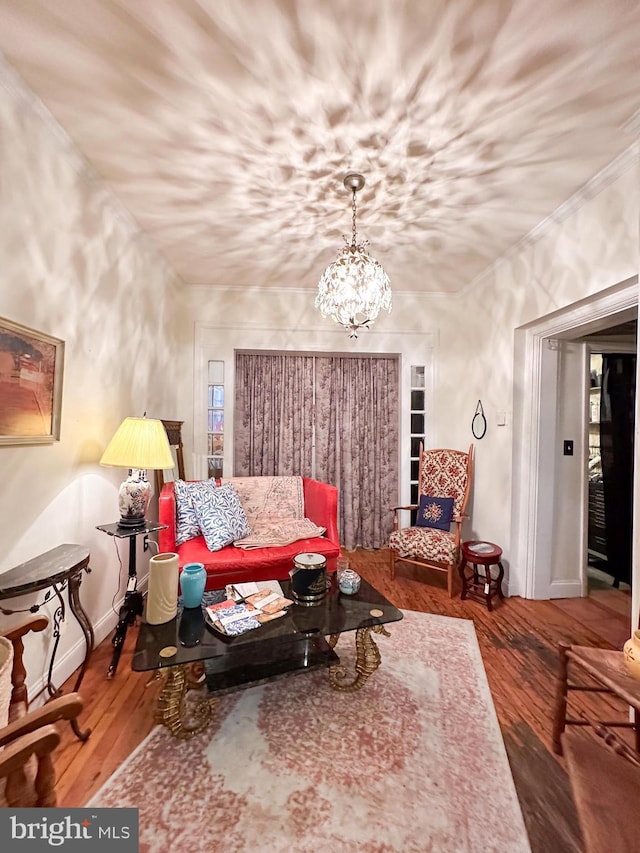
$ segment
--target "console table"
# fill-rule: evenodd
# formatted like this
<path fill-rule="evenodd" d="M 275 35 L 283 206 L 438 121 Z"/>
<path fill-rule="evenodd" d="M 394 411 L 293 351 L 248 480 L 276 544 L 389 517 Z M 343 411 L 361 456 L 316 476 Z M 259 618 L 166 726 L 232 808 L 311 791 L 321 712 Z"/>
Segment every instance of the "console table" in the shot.
<path fill-rule="evenodd" d="M 69 606 L 84 635 L 86 646 L 85 657 L 75 682 L 74 692 L 78 691 L 88 665 L 94 642 L 93 629 L 89 619 L 80 602 L 79 593 L 83 572 L 89 573 L 89 551 L 84 546 L 73 544 L 64 544 L 23 563 L 0 575 L 0 601 L 3 601 L 47 589 L 43 600 L 22 610 L 0 607 L 0 612 L 7 615 L 19 612 L 36 612 L 50 599 L 52 591 L 58 599 L 58 605 L 53 615 L 53 628 L 54 646 L 49 664 L 46 688 L 51 699 L 61 694 L 61 689 L 53 686 L 52 680 L 53 668 L 61 634 L 60 627 L 65 618 L 66 610 L 65 603 L 61 593 L 68 585 Z M 76 736 L 83 741 L 88 738 L 91 730 L 81 731 L 75 718 L 70 723 Z"/>

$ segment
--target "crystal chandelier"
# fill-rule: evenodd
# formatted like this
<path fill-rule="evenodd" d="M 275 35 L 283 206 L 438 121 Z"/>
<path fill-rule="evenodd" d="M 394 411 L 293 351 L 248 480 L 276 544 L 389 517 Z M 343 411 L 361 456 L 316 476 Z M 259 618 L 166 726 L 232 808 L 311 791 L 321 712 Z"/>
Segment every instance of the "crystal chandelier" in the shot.
<path fill-rule="evenodd" d="M 345 188 L 352 191 L 352 234 L 351 243 L 345 238 L 346 245 L 339 254 L 337 259 L 327 267 L 320 278 L 315 305 L 325 317 L 329 317 L 349 331 L 351 337 L 357 338 L 358 329 L 369 327 L 375 320 L 381 309 L 391 311 L 391 291 L 389 278 L 383 268 L 366 250 L 367 240 L 358 244 L 356 228 L 356 193 L 364 187 L 365 179 L 360 173 L 348 172 L 343 181 Z"/>

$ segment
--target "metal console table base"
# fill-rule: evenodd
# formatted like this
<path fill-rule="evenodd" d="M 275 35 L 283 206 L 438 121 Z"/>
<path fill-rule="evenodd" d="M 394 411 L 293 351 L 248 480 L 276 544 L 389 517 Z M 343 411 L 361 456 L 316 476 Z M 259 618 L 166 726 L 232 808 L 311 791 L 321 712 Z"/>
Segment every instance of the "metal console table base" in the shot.
<path fill-rule="evenodd" d="M 84 677 L 94 645 L 94 633 L 89 619 L 81 604 L 79 593 L 83 572 L 90 573 L 88 549 L 80 545 L 64 544 L 44 553 L 0 575 L 0 602 L 46 589 L 52 590 L 59 602 L 53 615 L 53 631 L 54 645 L 49 664 L 46 688 L 51 699 L 62 694 L 61 688 L 55 688 L 52 682 L 54 664 L 61 636 L 61 625 L 66 617 L 66 608 L 62 592 L 68 587 L 69 606 L 83 633 L 86 645 L 85 656 L 74 685 L 74 692 L 78 691 Z M 0 607 L 0 611 L 6 615 L 21 612 L 37 612 L 52 597 L 49 592 L 42 601 L 21 610 Z M 91 729 L 80 730 L 77 720 L 73 719 L 70 723 L 75 735 L 84 742 L 88 739 Z"/>

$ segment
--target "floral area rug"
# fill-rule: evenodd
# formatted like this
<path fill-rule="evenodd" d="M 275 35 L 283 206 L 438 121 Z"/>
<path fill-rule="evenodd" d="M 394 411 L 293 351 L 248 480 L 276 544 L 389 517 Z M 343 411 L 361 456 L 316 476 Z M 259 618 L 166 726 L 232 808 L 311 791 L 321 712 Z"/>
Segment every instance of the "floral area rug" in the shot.
<path fill-rule="evenodd" d="M 170 850 L 269 853 L 419 853 L 490 853 L 528 853 L 529 845 L 472 622 L 406 611 L 403 621 L 388 626 L 391 637 L 374 635 L 382 656 L 381 666 L 358 693 L 341 693 L 330 688 L 325 670 L 310 672 L 221 696 L 212 727 L 189 741 L 175 740 L 164 727 L 156 728 L 88 804 L 103 807 L 129 806 L 139 808 L 141 853 Z M 342 635 L 336 649 L 347 666 L 353 667 L 354 634 Z"/>

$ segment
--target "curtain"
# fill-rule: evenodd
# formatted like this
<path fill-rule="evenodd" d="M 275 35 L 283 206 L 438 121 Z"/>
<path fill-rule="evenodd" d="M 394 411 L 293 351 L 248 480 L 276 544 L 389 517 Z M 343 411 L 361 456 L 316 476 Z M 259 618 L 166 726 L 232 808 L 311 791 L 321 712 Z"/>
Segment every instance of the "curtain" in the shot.
<path fill-rule="evenodd" d="M 389 508 L 397 503 L 398 494 L 399 398 L 399 363 L 398 358 L 317 356 L 316 361 L 316 447 L 315 476 L 319 479 L 336 485 L 339 490 L 339 527 L 342 543 L 348 550 L 356 547 L 377 548 L 386 545 L 392 528 L 393 516 Z"/>
<path fill-rule="evenodd" d="M 247 354 L 235 353 L 234 476 L 285 475 L 312 476 L 313 406 L 313 356 Z"/>
<path fill-rule="evenodd" d="M 621 582 L 630 582 L 632 546 L 634 430 L 636 361 L 635 355 L 603 355 L 602 366 L 602 382 L 600 412 L 600 445 L 602 469 L 607 565 L 607 572 L 613 576 L 615 587 Z"/>

